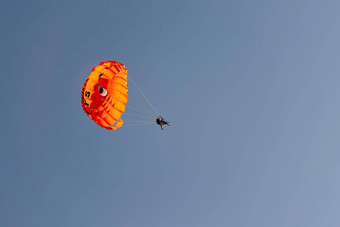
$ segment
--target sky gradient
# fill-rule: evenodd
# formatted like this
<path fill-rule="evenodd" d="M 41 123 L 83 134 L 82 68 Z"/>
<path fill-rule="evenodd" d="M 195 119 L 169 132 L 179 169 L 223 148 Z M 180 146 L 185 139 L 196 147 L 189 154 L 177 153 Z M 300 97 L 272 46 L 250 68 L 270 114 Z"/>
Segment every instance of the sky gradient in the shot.
<path fill-rule="evenodd" d="M 0 66 L 2 70 L 0 146 L 0 226 L 17 227 L 117 226 L 122 227 L 217 227 L 236 226 L 267 227 L 338 227 L 340 223 L 340 119 L 340 63 L 339 39 L 340 1 L 293 0 L 283 1 L 218 0 L 144 1 L 131 0 L 121 1 L 39 1 L 12 1 L 1 2 Z M 99 127 L 86 116 L 81 107 L 81 89 L 93 66 L 105 60 L 115 60 L 124 64 L 133 79 L 162 114 L 173 123 L 162 132 L 156 125 L 122 128 L 113 132 Z"/>

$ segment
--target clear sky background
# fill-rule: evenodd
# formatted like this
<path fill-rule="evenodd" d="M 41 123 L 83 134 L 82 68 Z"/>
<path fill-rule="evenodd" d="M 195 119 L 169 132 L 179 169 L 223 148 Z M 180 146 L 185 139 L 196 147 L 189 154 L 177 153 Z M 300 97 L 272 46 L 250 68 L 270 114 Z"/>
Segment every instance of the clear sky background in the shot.
<path fill-rule="evenodd" d="M 93 1 L 37 1 L 1 1 L 0 26 L 1 105 L 0 152 L 0 226 L 13 227 L 76 227 L 98 226 L 139 227 L 224 227 L 229 226 L 274 227 L 340 227 L 340 47 L 340 1 L 290 0 L 286 1 L 218 0 L 184 0 L 162 1 L 157 0 Z M 81 105 L 81 89 L 93 66 L 110 59 L 126 64 L 128 72 L 161 113 L 173 123 L 162 132 L 157 125 L 122 128 L 113 132 L 99 127 L 84 114 Z"/>

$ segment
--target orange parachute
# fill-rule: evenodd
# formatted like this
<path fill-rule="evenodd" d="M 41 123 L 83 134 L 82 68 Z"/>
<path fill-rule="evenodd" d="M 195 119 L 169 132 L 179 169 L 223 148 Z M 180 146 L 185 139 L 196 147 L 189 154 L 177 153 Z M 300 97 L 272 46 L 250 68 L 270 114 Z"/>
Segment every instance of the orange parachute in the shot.
<path fill-rule="evenodd" d="M 123 122 L 120 116 L 124 113 L 127 102 L 128 87 L 127 89 L 127 70 L 123 64 L 115 61 L 106 61 L 101 63 L 93 68 L 92 71 L 84 83 L 82 90 L 82 107 L 86 114 L 95 122 L 100 126 L 110 130 L 114 130 L 122 126 Z"/>

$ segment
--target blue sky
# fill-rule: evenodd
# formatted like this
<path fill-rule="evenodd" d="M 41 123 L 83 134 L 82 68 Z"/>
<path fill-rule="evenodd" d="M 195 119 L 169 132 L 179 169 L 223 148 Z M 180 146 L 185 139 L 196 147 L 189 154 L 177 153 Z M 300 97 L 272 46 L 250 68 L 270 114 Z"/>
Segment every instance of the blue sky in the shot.
<path fill-rule="evenodd" d="M 0 151 L 0 226 L 119 226 L 123 227 L 224 226 L 295 227 L 339 226 L 340 198 L 340 138 L 339 41 L 340 3 L 336 1 L 231 1 L 187 1 L 45 1 L 5 1 L 1 3 L 0 65 L 2 69 Z M 114 132 L 105 130 L 94 124 L 83 112 L 80 99 L 83 83 L 94 65 L 107 60 L 116 60 L 126 65 L 129 74 L 161 113 L 173 123 L 162 132 L 156 125 L 122 128 Z"/>

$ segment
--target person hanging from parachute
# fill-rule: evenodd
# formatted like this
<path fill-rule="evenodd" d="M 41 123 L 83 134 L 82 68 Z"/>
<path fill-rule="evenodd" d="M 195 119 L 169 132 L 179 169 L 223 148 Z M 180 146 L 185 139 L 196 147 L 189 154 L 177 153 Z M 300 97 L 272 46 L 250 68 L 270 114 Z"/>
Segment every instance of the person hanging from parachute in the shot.
<path fill-rule="evenodd" d="M 159 116 L 156 120 L 156 122 L 159 126 L 160 125 L 162 131 L 163 129 L 163 125 L 167 125 L 170 126 L 169 122 L 165 121 L 163 117 Z"/>
<path fill-rule="evenodd" d="M 85 113 L 98 125 L 109 130 L 115 130 L 121 127 L 124 122 L 122 118 L 127 116 L 125 113 L 128 100 L 128 81 L 127 70 L 123 64 L 115 61 L 106 61 L 101 63 L 93 68 L 91 73 L 85 81 L 82 90 L 82 106 Z M 151 114 L 156 118 L 156 124 L 160 125 L 161 129 L 163 130 L 163 125 L 169 125 L 169 122 L 165 121 L 163 117 L 161 117 L 156 109 L 137 86 L 133 80 L 129 78 L 132 83 L 150 106 L 151 106 L 155 114 Z M 150 122 L 146 123 L 144 122 L 141 124 L 150 124 Z"/>

